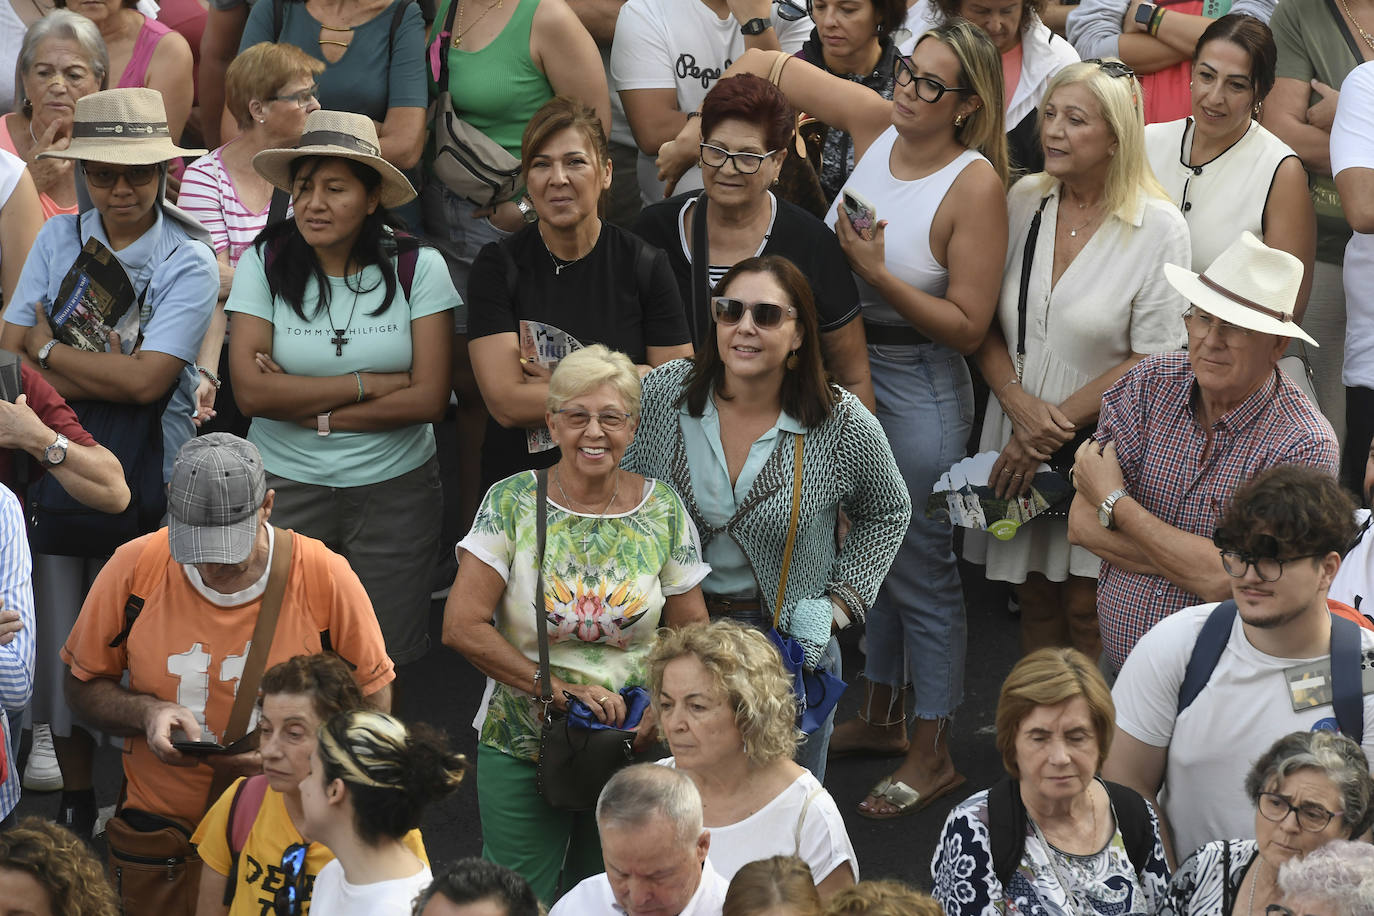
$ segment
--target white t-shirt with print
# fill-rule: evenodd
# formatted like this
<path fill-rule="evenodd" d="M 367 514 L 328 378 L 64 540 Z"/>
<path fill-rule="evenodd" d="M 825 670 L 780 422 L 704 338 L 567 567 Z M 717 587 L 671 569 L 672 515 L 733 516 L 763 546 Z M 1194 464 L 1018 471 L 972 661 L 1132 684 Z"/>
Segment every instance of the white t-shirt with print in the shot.
<path fill-rule="evenodd" d="M 1254 809 L 1243 788 L 1245 777 L 1253 763 L 1280 737 L 1294 731 L 1321 728 L 1336 730 L 1335 714 L 1330 704 L 1294 712 L 1284 670 L 1315 659 L 1278 658 L 1261 652 L 1250 643 L 1237 616 L 1227 646 L 1205 687 L 1182 715 L 1177 712 L 1179 686 L 1203 624 L 1217 603 L 1185 608 L 1163 619 L 1143 636 L 1127 658 L 1113 689 L 1117 727 L 1149 746 L 1169 748 L 1164 787 L 1159 796 L 1180 859 L 1210 840 L 1254 838 Z M 1364 696 L 1364 751 L 1374 755 L 1374 695 Z M 1366 659 L 1374 659 L 1374 631 L 1360 629 Z"/>
<path fill-rule="evenodd" d="M 628 0 L 619 11 L 611 57 L 609 75 L 611 93 L 645 89 L 676 89 L 678 110 L 695 111 L 727 67 L 747 50 L 739 23 L 732 14 L 721 20 L 702 0 Z M 812 31 L 812 21 L 806 17 L 791 23 L 779 17 L 775 5 L 770 15 L 782 50 L 795 55 Z M 641 192 L 646 204 L 663 200 L 663 184 L 658 179 L 654 157 L 640 153 L 638 170 Z M 695 166 L 680 178 L 676 188 L 677 193 L 702 188 L 700 170 Z"/>

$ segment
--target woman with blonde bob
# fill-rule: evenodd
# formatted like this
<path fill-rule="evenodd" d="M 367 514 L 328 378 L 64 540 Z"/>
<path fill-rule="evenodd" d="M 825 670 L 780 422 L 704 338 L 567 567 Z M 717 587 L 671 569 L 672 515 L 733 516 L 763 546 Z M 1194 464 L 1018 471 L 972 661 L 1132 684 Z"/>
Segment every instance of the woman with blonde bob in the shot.
<path fill-rule="evenodd" d="M 1170 875 L 1154 810 L 1131 789 L 1103 781 L 1097 774 L 1113 740 L 1115 712 L 1111 694 L 1096 665 L 1077 649 L 1041 649 L 1020 660 L 1003 684 L 996 715 L 996 743 L 1010 778 L 974 795 L 957 806 L 947 818 L 931 866 L 935 897 L 947 916 L 970 916 L 1006 912 L 1153 914 L 1166 895 Z M 1009 839 L 1022 849 L 1013 868 L 1000 873 L 993 854 L 1006 848 Z M 1000 831 L 1014 831 L 1021 824 L 1021 836 L 1006 837 Z M 1137 842 L 1142 835 L 1151 838 L 1147 845 Z"/>
<path fill-rule="evenodd" d="M 824 909 L 810 869 L 806 862 L 795 856 L 778 855 L 748 863 L 741 868 L 730 882 L 723 906 L 722 916 L 823 916 Z"/>
<path fill-rule="evenodd" d="M 1001 498 L 1026 494 L 1041 463 L 1059 455 L 1068 460 L 1077 441 L 1095 428 L 1103 392 L 1147 354 L 1179 349 L 1185 335 L 1181 315 L 1187 304 L 1165 279 L 1162 265 L 1191 263 L 1187 224 L 1157 182 L 1145 155 L 1141 87 L 1130 69 L 1117 60 L 1079 62 L 1063 68 L 1049 83 L 1042 106 L 1041 133 L 1046 169 L 1017 183 L 1008 194 L 1008 245 L 997 316 L 975 357 L 991 391 L 979 451 L 1000 451 L 989 478 Z M 972 530 L 965 535 L 965 559 L 985 565 L 987 578 L 1014 584 L 1020 600 L 1022 651 L 1070 645 L 1094 659 L 1102 652 L 1095 604 L 1099 559 L 1087 549 L 1069 544 L 1067 518 L 1040 516 L 1006 542 Z"/>
<path fill-rule="evenodd" d="M 638 730 L 637 749 L 652 746 L 657 724 L 651 712 L 626 727 L 627 705 L 621 689 L 646 684 L 647 661 L 658 627 L 681 627 L 708 618 L 699 583 L 708 573 L 696 529 L 679 495 L 666 483 L 619 468 L 622 455 L 637 431 L 640 409 L 640 377 L 629 357 L 597 344 L 571 353 L 559 363 L 547 385 L 544 421 L 561 454 L 552 470 L 522 471 L 496 483 L 486 494 L 470 532 L 458 545 L 460 566 L 445 609 L 443 640 L 490 678 L 478 719 L 478 801 L 483 823 L 483 857 L 521 873 L 545 903 L 553 903 L 561 872 L 565 888 L 605 869 L 593 813 L 553 809 L 535 789 L 541 717 L 534 699 L 551 692 L 553 707 L 566 711 L 570 697 L 584 702 L 601 721 Z M 541 558 L 537 541 L 539 475 L 545 475 L 546 544 Z M 548 631 L 551 684 L 540 683 L 538 626 Z M 535 611 L 541 578 L 544 602 Z"/>
<path fill-rule="evenodd" d="M 771 855 L 795 855 L 808 865 L 823 900 L 858 880 L 857 860 L 835 801 L 810 772 L 792 760 L 801 734 L 796 727 L 796 700 L 792 683 L 772 642 L 762 632 L 729 620 L 661 632 L 648 660 L 650 694 L 657 711 L 660 731 L 673 755 L 662 763 L 685 770 L 699 789 L 705 813 L 704 826 L 711 831 L 710 862 L 727 881 L 746 864 Z"/>

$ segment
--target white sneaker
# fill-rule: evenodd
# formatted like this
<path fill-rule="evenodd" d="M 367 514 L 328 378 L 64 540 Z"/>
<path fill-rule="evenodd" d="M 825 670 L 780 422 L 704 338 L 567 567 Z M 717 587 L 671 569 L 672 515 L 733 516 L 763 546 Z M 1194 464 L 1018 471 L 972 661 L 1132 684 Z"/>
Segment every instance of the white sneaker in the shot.
<path fill-rule="evenodd" d="M 23 775 L 22 784 L 23 788 L 32 791 L 55 791 L 63 788 L 63 777 L 55 754 L 50 727 L 46 724 L 35 724 L 33 728 L 33 737 L 31 749 Z"/>

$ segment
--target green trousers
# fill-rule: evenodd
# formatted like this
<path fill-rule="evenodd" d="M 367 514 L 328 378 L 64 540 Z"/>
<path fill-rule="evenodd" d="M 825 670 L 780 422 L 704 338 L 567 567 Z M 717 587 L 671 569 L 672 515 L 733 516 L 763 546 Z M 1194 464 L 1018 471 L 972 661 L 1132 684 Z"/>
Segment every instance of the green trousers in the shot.
<path fill-rule="evenodd" d="M 548 805 L 536 790 L 536 763 L 519 760 L 480 743 L 477 755 L 477 787 L 483 839 L 482 858 L 507 867 L 524 877 L 547 907 L 585 878 L 605 871 L 593 812 L 563 812 Z"/>

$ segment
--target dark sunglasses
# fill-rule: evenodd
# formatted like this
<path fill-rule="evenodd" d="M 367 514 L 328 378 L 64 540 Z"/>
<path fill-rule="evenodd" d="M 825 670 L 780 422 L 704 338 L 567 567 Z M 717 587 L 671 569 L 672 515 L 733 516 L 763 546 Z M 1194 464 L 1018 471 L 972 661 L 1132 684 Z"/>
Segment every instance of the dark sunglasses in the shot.
<path fill-rule="evenodd" d="M 113 188 L 122 176 L 131 187 L 143 187 L 157 179 L 160 173 L 161 165 L 140 165 L 115 168 L 103 166 L 85 167 L 86 179 L 91 186 L 103 189 Z"/>
<path fill-rule="evenodd" d="M 282 878 L 274 896 L 273 909 L 274 916 L 301 916 L 306 898 L 305 889 L 305 865 L 308 849 L 307 844 L 295 843 L 285 849 L 281 862 Z"/>
<path fill-rule="evenodd" d="M 1126 77 L 1132 77 L 1136 75 L 1133 69 L 1120 60 L 1106 60 L 1098 58 L 1094 58 L 1083 61 L 1085 63 L 1096 64 L 1100 70 L 1115 78 Z"/>
<path fill-rule="evenodd" d="M 916 94 L 921 100 L 932 104 L 938 102 L 947 93 L 969 93 L 974 91 L 971 87 L 947 86 L 932 78 L 917 76 L 910 58 L 898 55 L 895 59 L 894 68 L 894 79 L 897 85 L 904 86 L 915 83 Z"/>
<path fill-rule="evenodd" d="M 739 299 L 720 296 L 711 299 L 715 319 L 719 324 L 734 325 L 740 321 L 746 311 L 750 313 L 755 326 L 759 328 L 774 328 L 780 326 L 785 318 L 797 316 L 796 307 L 764 302 L 746 303 Z"/>
<path fill-rule="evenodd" d="M 802 0 L 798 3 L 793 0 L 777 0 L 777 14 L 780 19 L 790 22 L 795 22 L 810 15 L 810 0 Z"/>

